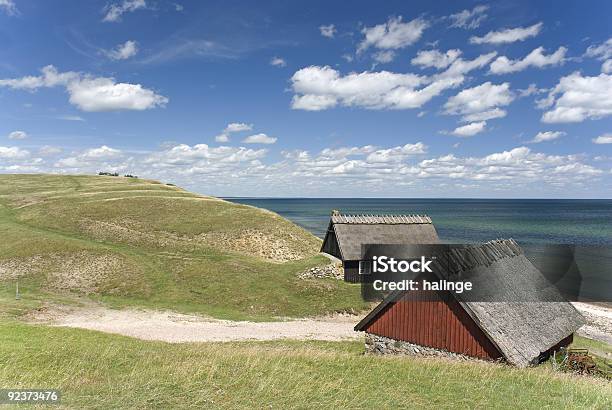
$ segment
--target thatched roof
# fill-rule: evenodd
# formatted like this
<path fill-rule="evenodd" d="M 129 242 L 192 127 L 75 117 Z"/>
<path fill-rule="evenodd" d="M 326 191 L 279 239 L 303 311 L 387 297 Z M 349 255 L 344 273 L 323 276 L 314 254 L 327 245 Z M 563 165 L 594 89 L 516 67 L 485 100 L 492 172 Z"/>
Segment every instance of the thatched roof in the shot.
<path fill-rule="evenodd" d="M 434 244 L 439 243 L 439 239 L 430 217 L 423 215 L 342 215 L 338 213 L 331 216 L 330 222 L 321 251 L 332 255 L 344 260 L 361 260 L 362 245 L 367 244 Z M 337 243 L 338 252 L 332 243 Z"/>
<path fill-rule="evenodd" d="M 460 270 L 448 276 L 458 276 L 467 275 L 473 284 L 473 290 L 469 296 L 452 294 L 468 314 L 483 331 L 509 363 L 522 367 L 535 363 L 541 353 L 545 352 L 573 333 L 585 323 L 584 318 L 569 302 L 565 301 L 554 286 L 550 285 L 539 270 L 526 258 L 521 249 L 513 240 L 500 240 L 453 251 L 448 257 L 453 260 L 452 266 L 461 266 Z M 401 298 L 404 292 L 393 292 L 354 328 L 363 331 L 371 321 L 391 303 Z"/>

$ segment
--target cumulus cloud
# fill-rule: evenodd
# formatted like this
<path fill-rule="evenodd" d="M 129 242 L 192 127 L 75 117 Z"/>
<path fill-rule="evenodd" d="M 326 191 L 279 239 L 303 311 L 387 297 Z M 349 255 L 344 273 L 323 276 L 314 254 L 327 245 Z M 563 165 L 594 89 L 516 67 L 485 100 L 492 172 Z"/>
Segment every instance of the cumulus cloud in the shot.
<path fill-rule="evenodd" d="M 538 132 L 534 138 L 529 142 L 532 143 L 538 143 L 550 141 L 560 138 L 562 136 L 566 135 L 566 133 L 561 131 L 547 131 L 543 132 Z"/>
<path fill-rule="evenodd" d="M 249 131 L 253 129 L 253 124 L 239 123 L 230 123 L 225 127 L 224 132 L 229 133 L 245 131 Z"/>
<path fill-rule="evenodd" d="M 504 83 L 496 85 L 490 82 L 486 82 L 481 85 L 465 89 L 454 96 L 450 97 L 444 106 L 446 114 L 457 115 L 463 115 L 465 121 L 483 120 L 488 119 L 504 117 L 506 112 L 498 107 L 509 105 L 515 98 L 514 94 L 510 91 L 510 83 Z"/>
<path fill-rule="evenodd" d="M 26 150 L 16 147 L 10 147 L 0 146 L 0 158 L 7 160 L 16 160 L 25 159 L 30 157 L 30 152 Z"/>
<path fill-rule="evenodd" d="M 8 134 L 8 138 L 10 139 L 19 140 L 25 139 L 29 136 L 28 135 L 26 132 L 17 130 L 19 131 L 14 131 Z"/>
<path fill-rule="evenodd" d="M 551 90 L 546 98 L 538 101 L 538 108 L 550 109 L 544 113 L 541 120 L 546 123 L 582 122 L 587 119 L 599 119 L 612 115 L 612 76 L 603 73 L 598 76 L 584 76 L 579 72 L 575 72 L 567 76 L 562 77 L 557 85 Z"/>
<path fill-rule="evenodd" d="M 612 74 L 612 59 L 608 59 L 602 63 L 601 71 L 604 73 L 608 74 Z"/>
<path fill-rule="evenodd" d="M 551 155 L 534 152 L 525 146 L 481 156 L 459 156 L 451 154 L 427 157 L 427 148 L 421 141 L 397 146 L 378 147 L 369 145 L 327 148 L 317 152 L 298 150 L 282 153 L 282 158 L 277 161 L 267 157 L 267 150 L 243 147 L 211 146 L 206 144 L 166 146 L 152 152 L 124 153 L 105 146 L 73 152 L 67 157 L 57 158 L 58 152 L 43 158 L 32 158 L 29 152 L 15 147 L 0 147 L 0 171 L 23 172 L 94 173 L 101 170 L 126 172 L 188 186 L 195 184 L 209 193 L 243 195 L 298 194 L 308 192 L 314 194 L 348 194 L 356 189 L 366 189 L 370 192 L 399 193 L 449 193 L 452 187 L 460 188 L 469 186 L 481 188 L 483 193 L 491 193 L 506 189 L 508 193 L 534 188 L 537 195 L 564 192 L 571 186 L 582 187 L 586 181 L 591 185 L 594 178 L 608 175 L 608 169 L 603 170 L 590 165 L 584 155 Z M 331 176 L 323 187 L 319 182 L 323 176 Z M 415 186 L 418 191 L 403 191 L 405 186 Z"/>
<path fill-rule="evenodd" d="M 506 29 L 498 31 L 492 31 L 481 37 L 474 36 L 470 38 L 470 43 L 475 44 L 497 44 L 510 43 L 518 41 L 523 41 L 528 38 L 538 35 L 544 23 L 541 22 L 528 27 L 521 27 L 510 29 Z"/>
<path fill-rule="evenodd" d="M 546 66 L 552 66 L 562 64 L 565 60 L 565 56 L 568 48 L 563 47 L 559 47 L 553 54 L 545 55 L 543 46 L 535 49 L 522 59 L 514 60 L 510 60 L 505 56 L 501 56 L 491 63 L 490 68 L 490 72 L 494 74 L 503 74 L 521 71 L 531 66 L 533 67 L 542 68 Z"/>
<path fill-rule="evenodd" d="M 267 135 L 264 133 L 259 133 L 257 134 L 251 135 L 247 137 L 243 140 L 243 143 L 252 144 L 273 144 L 277 141 L 277 137 L 271 137 Z"/>
<path fill-rule="evenodd" d="M 450 27 L 457 28 L 470 29 L 474 29 L 479 27 L 481 22 L 487 18 L 487 14 L 485 12 L 490 8 L 486 5 L 479 5 L 470 10 L 465 9 L 460 12 L 453 14 L 448 17 L 451 21 Z"/>
<path fill-rule="evenodd" d="M 138 53 L 138 49 L 137 42 L 129 40 L 124 43 L 119 45 L 111 50 L 104 50 L 103 53 L 109 58 L 113 60 L 124 60 L 134 56 Z"/>
<path fill-rule="evenodd" d="M 147 7 L 146 0 L 124 0 L 118 3 L 108 4 L 103 10 L 105 14 L 102 20 L 104 22 L 117 22 L 121 21 L 122 15 L 126 13 L 135 11 L 139 9 L 143 9 Z"/>
<path fill-rule="evenodd" d="M 458 127 L 451 132 L 453 135 L 461 137 L 469 137 L 477 134 L 483 132 L 486 128 L 486 121 L 480 121 L 478 122 L 474 122 Z"/>
<path fill-rule="evenodd" d="M 364 37 L 358 47 L 358 52 L 362 52 L 371 47 L 386 50 L 392 50 L 404 48 L 414 43 L 419 40 L 423 32 L 430 25 L 427 21 L 421 18 L 417 18 L 408 22 L 404 22 L 401 16 L 396 17 L 390 17 L 387 22 L 371 27 L 366 27 L 361 30 Z"/>
<path fill-rule="evenodd" d="M 291 78 L 293 90 L 295 94 L 292 100 L 292 109 L 298 109 L 316 111 L 332 108 L 338 105 L 371 109 L 403 109 L 418 108 L 447 89 L 459 86 L 465 80 L 464 75 L 472 70 L 482 67 L 490 62 L 497 53 L 490 53 L 471 60 L 456 59 L 444 72 L 431 76 L 424 76 L 411 73 L 402 74 L 387 71 L 352 73 L 343 76 L 336 70 L 328 66 L 310 66 L 297 71 Z"/>
<path fill-rule="evenodd" d="M 288 64 L 286 62 L 283 58 L 277 57 L 273 57 L 270 61 L 270 65 L 278 67 L 284 67 Z"/>
<path fill-rule="evenodd" d="M 236 122 L 234 123 L 229 123 L 221 133 L 215 137 L 215 141 L 223 143 L 230 141 L 230 134 L 245 131 L 249 131 L 253 129 L 253 124 L 240 123 Z"/>
<path fill-rule="evenodd" d="M 435 50 L 422 50 L 418 52 L 416 57 L 411 60 L 412 65 L 416 65 L 422 68 L 430 67 L 434 67 L 438 69 L 442 69 L 446 68 L 459 58 L 462 52 L 458 49 L 453 49 L 449 50 L 444 53 L 434 49 Z"/>
<path fill-rule="evenodd" d="M 43 68 L 41 76 L 29 76 L 12 79 L 0 79 L 0 87 L 33 91 L 45 87 L 64 86 L 68 93 L 70 103 L 84 111 L 96 112 L 103 111 L 134 110 L 143 110 L 166 106 L 167 98 L 143 87 L 141 84 L 117 83 L 113 78 L 99 77 L 73 72 L 58 72 L 54 66 L 50 65 Z"/>
<path fill-rule="evenodd" d="M 0 10 L 2 10 L 7 14 L 11 16 L 13 15 L 17 15 L 19 13 L 17 8 L 13 0 L 0 0 Z"/>
<path fill-rule="evenodd" d="M 89 149 L 84 152 L 81 157 L 88 160 L 98 160 L 105 159 L 116 158 L 122 154 L 121 150 L 116 149 L 109 147 L 103 144 L 101 147 Z"/>
<path fill-rule="evenodd" d="M 593 139 L 592 142 L 596 144 L 612 144 L 612 133 L 607 133 Z"/>
<path fill-rule="evenodd" d="M 330 24 L 328 25 L 321 25 L 319 28 L 321 35 L 328 38 L 334 38 L 336 32 L 336 28 L 334 24 Z"/>

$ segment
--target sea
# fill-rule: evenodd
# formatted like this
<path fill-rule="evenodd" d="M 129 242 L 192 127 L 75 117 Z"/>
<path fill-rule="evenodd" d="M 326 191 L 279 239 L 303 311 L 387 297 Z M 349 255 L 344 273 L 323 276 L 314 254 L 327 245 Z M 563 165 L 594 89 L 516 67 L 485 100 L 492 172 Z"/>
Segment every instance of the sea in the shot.
<path fill-rule="evenodd" d="M 482 199 L 353 198 L 224 198 L 233 202 L 255 206 L 273 211 L 301 226 L 322 239 L 328 226 L 331 210 L 338 210 L 345 214 L 423 214 L 431 217 L 441 241 L 445 243 L 480 243 L 495 239 L 512 238 L 525 248 L 526 255 L 536 258 L 549 245 L 565 244 L 576 249 L 575 258 L 580 269 L 583 280 L 581 292 L 584 298 L 605 302 L 612 302 L 612 200 L 597 199 Z"/>

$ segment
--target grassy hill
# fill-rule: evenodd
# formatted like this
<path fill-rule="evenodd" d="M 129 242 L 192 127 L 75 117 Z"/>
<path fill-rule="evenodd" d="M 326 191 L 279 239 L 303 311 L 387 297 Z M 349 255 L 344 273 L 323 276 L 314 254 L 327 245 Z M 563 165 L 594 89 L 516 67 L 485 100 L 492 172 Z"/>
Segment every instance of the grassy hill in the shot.
<path fill-rule="evenodd" d="M 71 408 L 394 408 L 436 408 L 609 409 L 612 405 L 612 385 L 606 380 L 555 372 L 547 365 L 524 370 L 498 364 L 406 357 L 386 357 L 363 355 L 363 344 L 358 342 L 266 342 L 171 344 L 145 341 L 84 330 L 36 326 L 0 321 L 0 385 L 15 388 L 41 387 L 62 389 L 62 407 Z"/>
<path fill-rule="evenodd" d="M 34 305 L 43 300 L 77 301 L 83 297 L 105 302 L 113 306 L 135 306 L 165 308 L 186 312 L 198 312 L 224 318 L 268 319 L 277 316 L 295 317 L 366 308 L 359 298 L 359 288 L 331 279 L 305 280 L 296 278 L 296 274 L 310 267 L 327 263 L 326 259 L 317 255 L 321 240 L 272 212 L 191 193 L 177 187 L 149 180 L 104 176 L 0 175 L 0 302 L 5 310 Z M 23 300 L 17 303 L 12 299 L 18 277 Z"/>

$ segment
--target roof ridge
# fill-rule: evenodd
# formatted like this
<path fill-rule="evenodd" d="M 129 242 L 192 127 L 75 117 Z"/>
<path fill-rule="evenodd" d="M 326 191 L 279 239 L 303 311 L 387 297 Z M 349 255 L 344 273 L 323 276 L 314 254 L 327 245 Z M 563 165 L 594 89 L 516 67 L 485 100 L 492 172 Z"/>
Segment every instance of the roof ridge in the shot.
<path fill-rule="evenodd" d="M 516 241 L 512 238 L 508 239 L 500 239 L 489 241 L 484 243 L 466 246 L 465 248 L 456 248 L 445 254 L 442 259 L 435 262 L 448 266 L 459 267 L 458 272 L 448 272 L 454 274 L 461 272 L 465 272 L 480 266 L 489 266 L 496 262 L 506 258 L 511 258 L 522 255 L 523 251 Z"/>
<path fill-rule="evenodd" d="M 431 218 L 427 215 L 411 214 L 379 214 L 375 215 L 369 214 L 346 214 L 334 213 L 331 217 L 332 223 L 345 224 L 431 224 L 432 222 Z"/>

